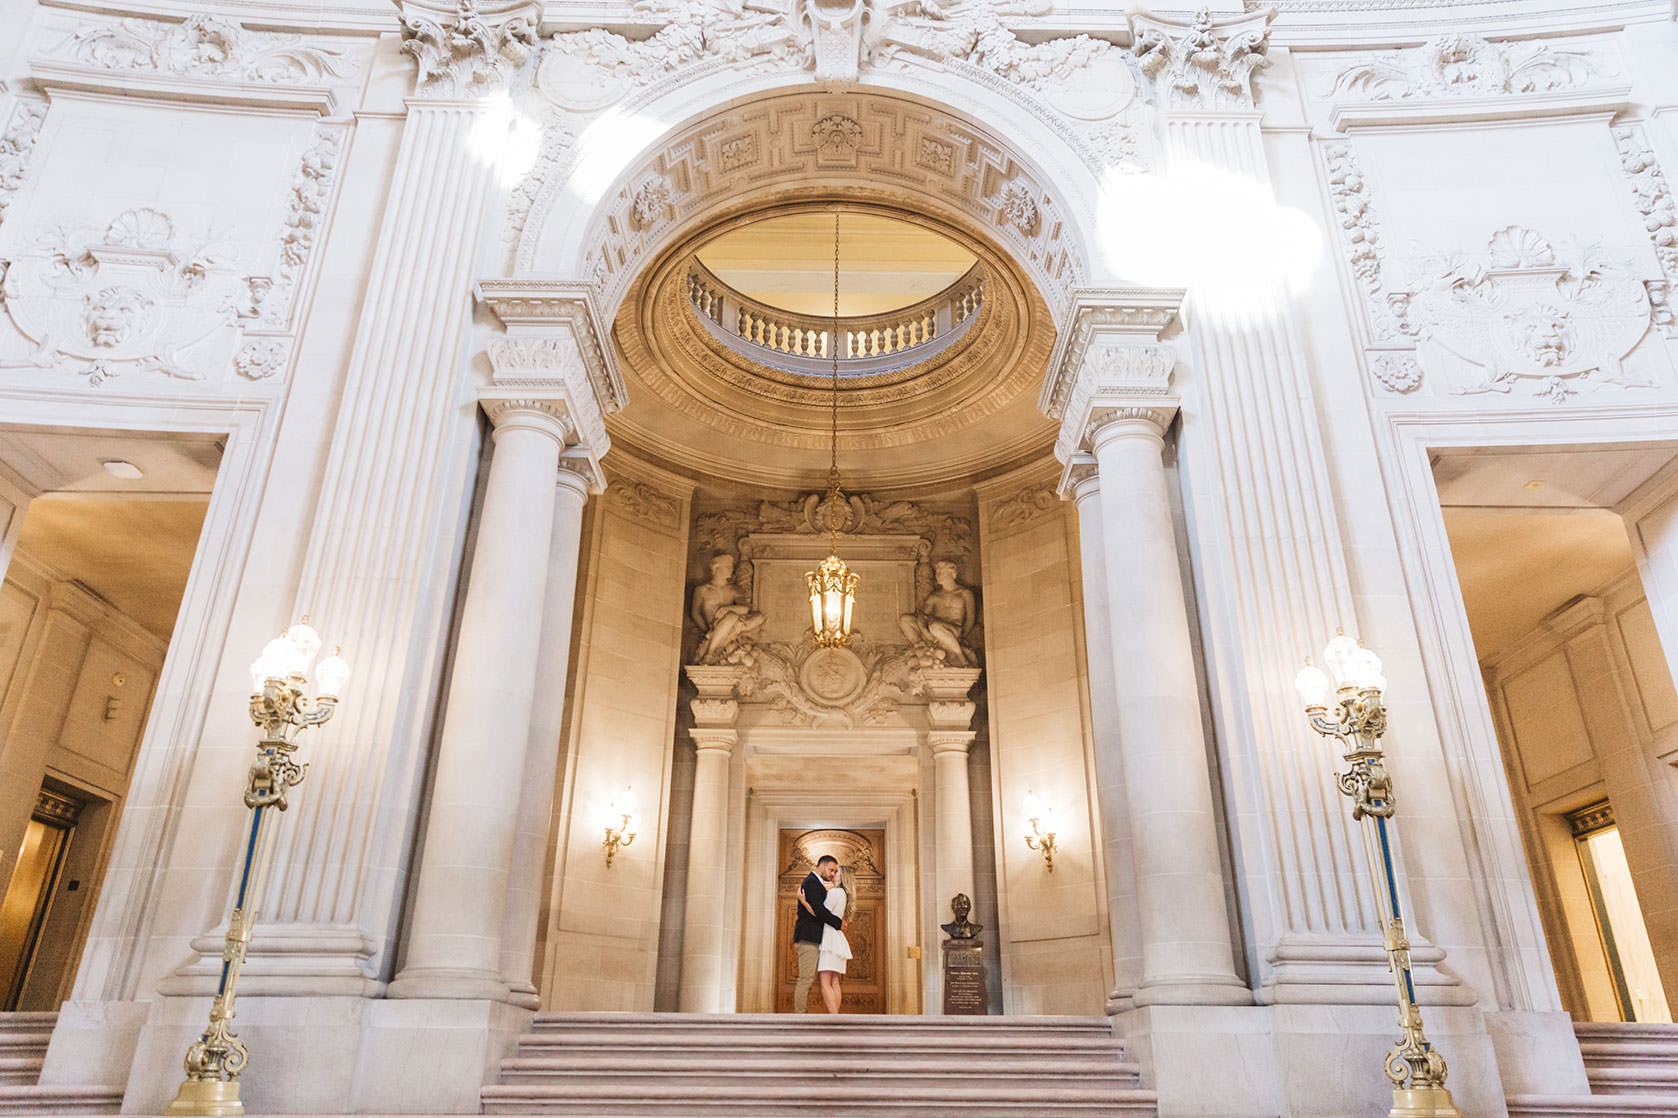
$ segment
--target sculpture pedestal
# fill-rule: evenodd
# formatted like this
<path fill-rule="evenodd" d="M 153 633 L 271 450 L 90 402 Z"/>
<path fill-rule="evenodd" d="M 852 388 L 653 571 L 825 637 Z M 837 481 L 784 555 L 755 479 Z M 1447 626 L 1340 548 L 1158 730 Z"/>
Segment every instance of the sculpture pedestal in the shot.
<path fill-rule="evenodd" d="M 988 997 L 985 966 L 983 960 L 983 941 L 976 939 L 948 939 L 943 942 L 943 999 L 942 1010 L 945 1015 L 986 1015 L 988 1011 Z"/>

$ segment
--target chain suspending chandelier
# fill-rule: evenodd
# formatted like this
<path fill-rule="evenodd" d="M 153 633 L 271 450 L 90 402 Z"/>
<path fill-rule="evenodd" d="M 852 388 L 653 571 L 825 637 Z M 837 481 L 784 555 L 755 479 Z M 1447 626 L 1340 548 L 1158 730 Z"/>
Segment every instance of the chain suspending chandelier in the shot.
<path fill-rule="evenodd" d="M 827 494 L 821 506 L 829 534 L 829 554 L 816 570 L 806 572 L 814 639 L 823 648 L 843 647 L 848 644 L 851 634 L 854 599 L 859 576 L 849 570 L 837 553 L 836 536 L 839 524 L 850 513 L 841 487 L 837 458 L 839 351 L 842 336 L 839 310 L 840 214 L 836 207 L 834 218 L 833 327 L 828 343 L 831 365 L 830 392 L 830 465 Z"/>

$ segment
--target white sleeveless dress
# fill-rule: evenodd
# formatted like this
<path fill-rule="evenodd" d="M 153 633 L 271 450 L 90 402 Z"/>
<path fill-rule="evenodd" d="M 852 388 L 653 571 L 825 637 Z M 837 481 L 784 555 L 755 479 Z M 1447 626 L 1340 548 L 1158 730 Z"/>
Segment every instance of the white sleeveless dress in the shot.
<path fill-rule="evenodd" d="M 819 945 L 817 971 L 832 971 L 842 974 L 846 972 L 846 961 L 852 957 L 852 952 L 845 934 L 833 926 L 824 926 L 823 935 Z M 846 898 L 844 890 L 838 886 L 827 890 L 825 907 L 837 916 L 844 910 Z"/>

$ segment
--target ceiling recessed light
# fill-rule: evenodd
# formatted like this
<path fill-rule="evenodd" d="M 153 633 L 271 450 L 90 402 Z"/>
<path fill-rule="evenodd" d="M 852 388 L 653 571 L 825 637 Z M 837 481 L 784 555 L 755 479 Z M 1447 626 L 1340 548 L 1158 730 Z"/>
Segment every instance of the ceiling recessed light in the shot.
<path fill-rule="evenodd" d="M 130 462 L 123 460 L 106 460 L 101 463 L 106 471 L 114 477 L 125 480 L 138 480 L 144 476 L 143 471 L 137 466 Z"/>
<path fill-rule="evenodd" d="M 1535 490 L 1542 487 L 1547 483 L 1543 480 L 1538 480 L 1534 479 L 1525 483 L 1524 488 L 1530 490 Z"/>

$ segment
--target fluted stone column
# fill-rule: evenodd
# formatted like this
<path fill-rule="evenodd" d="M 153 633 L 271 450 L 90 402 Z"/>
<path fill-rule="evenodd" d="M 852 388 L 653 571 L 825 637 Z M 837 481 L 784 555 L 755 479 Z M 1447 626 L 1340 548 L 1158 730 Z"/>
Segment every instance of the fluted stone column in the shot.
<path fill-rule="evenodd" d="M 726 878 L 730 761 L 739 734 L 734 727 L 738 712 L 736 688 L 746 670 L 736 666 L 689 665 L 684 669 L 700 694 L 690 702 L 696 726 L 689 731 L 696 753 L 690 832 L 679 1008 L 681 1012 L 726 1012 L 735 1008 L 725 1002 L 728 946 L 725 942 Z"/>
<path fill-rule="evenodd" d="M 583 515 L 592 484 L 585 464 L 562 458 L 553 495 L 552 521 L 539 652 L 535 666 L 536 694 L 533 702 L 507 902 L 506 927 L 502 948 L 502 969 L 515 1002 L 534 1009 L 540 1002 L 533 982 L 534 952 L 541 911 L 543 860 L 548 841 L 562 741 Z"/>
<path fill-rule="evenodd" d="M 1085 495 L 1098 503 L 1101 538 L 1098 553 L 1083 558 L 1098 561 L 1106 609 L 1087 613 L 1092 628 L 1107 627 L 1111 674 L 1091 681 L 1092 690 L 1110 686 L 1123 781 L 1102 777 L 1104 822 L 1117 823 L 1111 792 L 1121 782 L 1131 838 L 1142 967 L 1133 1004 L 1241 1004 L 1252 999 L 1236 972 L 1208 753 L 1202 722 L 1197 674 L 1163 458 L 1164 434 L 1178 405 L 1169 392 L 1174 352 L 1151 341 L 1171 321 L 1181 292 L 1164 292 L 1130 306 L 1080 302 L 1078 340 L 1063 356 L 1044 401 L 1063 422 L 1055 453 L 1068 467 L 1062 494 L 1093 464 L 1098 482 Z"/>
<path fill-rule="evenodd" d="M 502 937 L 534 695 L 554 505 L 553 486 L 566 434 L 565 410 L 549 401 L 510 399 L 485 402 L 495 426 L 495 440 L 466 601 L 462 612 L 426 827 L 405 968 L 388 990 L 391 997 L 459 997 L 505 999 L 509 989 L 502 975 Z"/>
<path fill-rule="evenodd" d="M 942 668 L 926 670 L 923 674 L 928 697 L 928 743 L 934 764 L 935 908 L 942 913 L 957 893 L 973 897 L 975 879 L 970 781 L 968 767 L 970 747 L 977 735 L 970 727 L 977 707 L 968 697 L 980 675 L 980 669 Z"/>
<path fill-rule="evenodd" d="M 1077 510 L 1082 581 L 1085 637 L 1098 806 L 1107 875 L 1107 894 L 1116 988 L 1109 994 L 1109 1012 L 1132 1003 L 1141 972 L 1141 933 L 1137 918 L 1136 887 L 1130 832 L 1131 825 L 1121 749 L 1115 693 L 1109 682 L 1115 678 L 1100 497 L 1100 482 L 1093 455 L 1081 454 L 1067 468 L 1066 481 Z"/>

